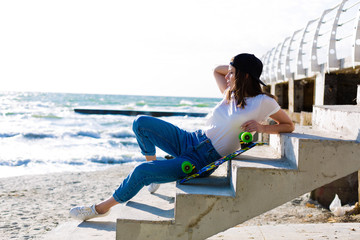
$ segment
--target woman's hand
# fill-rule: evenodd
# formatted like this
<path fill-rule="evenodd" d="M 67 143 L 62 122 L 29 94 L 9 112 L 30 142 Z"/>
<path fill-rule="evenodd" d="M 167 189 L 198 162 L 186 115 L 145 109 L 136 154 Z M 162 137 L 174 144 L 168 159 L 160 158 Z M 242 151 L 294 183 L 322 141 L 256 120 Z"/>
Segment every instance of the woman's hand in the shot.
<path fill-rule="evenodd" d="M 254 120 L 251 120 L 246 122 L 241 126 L 243 130 L 243 131 L 248 132 L 254 132 L 254 131 L 262 133 L 263 131 L 264 133 L 265 127 L 265 126 L 261 124 Z"/>
<path fill-rule="evenodd" d="M 252 120 L 245 122 L 242 126 L 243 131 L 250 132 L 257 131 L 255 132 L 264 133 L 274 134 L 281 133 L 288 133 L 293 132 L 295 128 L 294 124 L 287 114 L 282 110 L 280 109 L 279 111 L 274 114 L 270 116 L 277 124 L 273 125 L 263 125 L 254 120 Z"/>

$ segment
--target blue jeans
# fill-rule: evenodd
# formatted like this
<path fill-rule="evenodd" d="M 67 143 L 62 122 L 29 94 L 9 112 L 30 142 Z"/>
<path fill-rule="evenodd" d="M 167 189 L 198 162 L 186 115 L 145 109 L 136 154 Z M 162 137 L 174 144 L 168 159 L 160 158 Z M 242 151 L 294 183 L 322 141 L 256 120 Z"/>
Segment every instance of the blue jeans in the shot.
<path fill-rule="evenodd" d="M 151 156 L 156 154 L 155 150 L 155 146 L 161 149 L 165 152 L 175 157 L 174 159 L 164 160 L 159 160 L 141 163 L 127 176 L 119 187 L 113 194 L 114 199 L 120 203 L 128 201 L 140 191 L 143 187 L 152 183 L 165 183 L 175 181 L 188 176 L 182 171 L 181 166 L 184 161 L 189 161 L 194 165 L 197 170 L 215 161 L 221 157 L 214 148 L 211 142 L 201 130 L 194 132 L 188 132 L 177 127 L 172 124 L 159 119 L 147 116 L 140 116 L 133 122 L 133 130 L 135 134 L 142 153 L 146 156 Z M 206 174 L 210 175 L 211 173 Z"/>

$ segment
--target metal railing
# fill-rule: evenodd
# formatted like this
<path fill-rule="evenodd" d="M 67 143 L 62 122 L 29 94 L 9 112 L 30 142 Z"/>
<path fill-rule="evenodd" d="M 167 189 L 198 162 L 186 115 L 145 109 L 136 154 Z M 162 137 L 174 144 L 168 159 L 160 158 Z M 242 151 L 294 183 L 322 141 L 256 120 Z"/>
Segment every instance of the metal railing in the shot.
<path fill-rule="evenodd" d="M 290 78 L 295 79 L 299 79 L 313 76 L 322 69 L 329 72 L 352 67 L 360 66 L 360 0 L 343 0 L 340 4 L 330 9 L 325 10 L 319 18 L 309 21 L 305 28 L 295 31 L 291 36 L 286 38 L 275 47 L 266 53 L 262 58 L 264 69 L 261 77 L 264 82 L 270 83 L 286 81 Z"/>

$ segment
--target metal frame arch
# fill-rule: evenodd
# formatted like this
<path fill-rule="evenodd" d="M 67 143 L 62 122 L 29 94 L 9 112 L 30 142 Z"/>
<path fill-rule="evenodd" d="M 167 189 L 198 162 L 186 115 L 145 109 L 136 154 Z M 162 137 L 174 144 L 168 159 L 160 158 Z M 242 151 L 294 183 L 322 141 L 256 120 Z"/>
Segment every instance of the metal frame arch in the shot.
<path fill-rule="evenodd" d="M 296 43 L 296 41 L 295 36 L 302 31 L 304 31 L 304 29 L 300 29 L 296 31 L 295 31 L 292 36 L 290 40 L 288 49 L 287 54 L 285 66 L 285 77 L 287 78 L 291 78 L 293 73 L 295 73 L 291 71 L 291 62 L 295 62 L 295 65 L 297 65 L 298 61 L 299 52 L 300 48 L 300 44 L 297 46 L 292 44 Z M 294 59 L 291 58 L 291 52 L 293 51 L 297 51 L 297 54 L 294 54 Z M 294 45 L 294 49 L 292 48 Z"/>
<path fill-rule="evenodd" d="M 265 83 L 269 83 L 269 61 L 271 53 L 271 51 L 268 51 L 261 59 L 261 60 L 263 63 L 263 71 L 261 75 L 261 80 L 265 82 Z"/>
<path fill-rule="evenodd" d="M 270 52 L 269 59 L 268 63 L 269 61 L 268 70 L 268 76 L 269 80 L 268 78 L 269 83 L 271 83 L 273 79 L 272 80 L 273 76 L 272 77 L 273 73 L 273 62 L 276 50 L 276 46 L 275 48 L 274 46 Z"/>
<path fill-rule="evenodd" d="M 337 57 L 336 52 L 336 43 L 337 41 L 336 36 L 337 30 L 339 26 L 339 19 L 342 12 L 345 4 L 348 0 L 343 0 L 341 4 L 338 7 L 338 9 L 333 24 L 330 37 L 329 42 L 327 53 L 327 71 L 330 72 L 330 69 L 333 68 L 339 69 L 340 67 L 340 61 Z"/>
<path fill-rule="evenodd" d="M 283 64 L 284 66 L 286 62 L 286 56 L 288 48 L 289 45 L 286 44 L 290 41 L 290 37 L 286 37 L 288 38 L 285 38 L 281 45 L 281 49 L 280 49 L 278 61 L 277 66 L 278 64 L 278 69 L 276 73 L 276 79 L 277 81 L 281 80 L 285 80 L 285 65 L 284 68 L 283 70 Z"/>
<path fill-rule="evenodd" d="M 309 72 L 316 72 L 320 71 L 320 67 L 318 63 L 317 46 L 319 34 L 320 29 L 322 24 L 324 23 L 323 20 L 326 15 L 333 10 L 335 9 L 333 7 L 332 9 L 328 9 L 324 11 L 318 23 L 314 36 L 311 53 L 311 65 L 310 63 L 311 68 Z"/>
<path fill-rule="evenodd" d="M 317 21 L 319 21 L 319 18 L 313 20 L 311 20 L 308 22 L 305 28 L 300 42 L 298 55 L 297 60 L 297 66 L 296 75 L 306 75 L 306 68 L 304 67 L 304 63 L 305 59 L 303 57 L 306 53 L 305 54 L 305 49 L 304 47 L 306 43 L 305 40 L 306 36 L 310 33 L 309 28 L 311 25 Z M 310 50 L 310 54 L 311 56 L 311 52 Z"/>
<path fill-rule="evenodd" d="M 270 77 L 270 82 L 273 82 L 277 80 L 277 72 L 278 62 L 280 51 L 280 50 L 282 43 L 279 43 L 275 49 L 273 57 L 271 62 Z"/>

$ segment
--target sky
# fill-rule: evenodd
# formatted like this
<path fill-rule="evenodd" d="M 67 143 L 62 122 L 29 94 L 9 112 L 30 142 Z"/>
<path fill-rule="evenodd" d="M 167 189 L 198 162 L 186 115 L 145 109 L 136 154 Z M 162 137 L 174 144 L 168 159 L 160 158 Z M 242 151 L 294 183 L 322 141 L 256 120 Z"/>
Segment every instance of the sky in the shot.
<path fill-rule="evenodd" d="M 231 57 L 243 52 L 253 53 L 260 58 L 268 51 L 295 31 L 305 27 L 308 21 L 320 17 L 324 10 L 340 4 L 341 0 L 315 0 L 309 1 L 267 0 L 118 0 L 13 0 L 0 2 L 0 91 L 27 91 L 81 93 L 207 97 L 222 97 L 213 78 L 213 69 L 220 64 L 228 64 Z"/>

